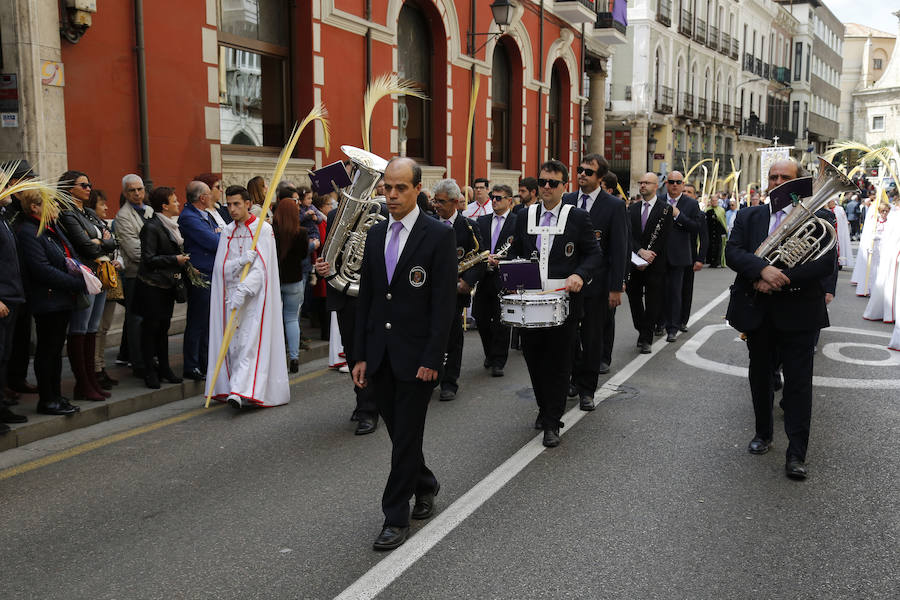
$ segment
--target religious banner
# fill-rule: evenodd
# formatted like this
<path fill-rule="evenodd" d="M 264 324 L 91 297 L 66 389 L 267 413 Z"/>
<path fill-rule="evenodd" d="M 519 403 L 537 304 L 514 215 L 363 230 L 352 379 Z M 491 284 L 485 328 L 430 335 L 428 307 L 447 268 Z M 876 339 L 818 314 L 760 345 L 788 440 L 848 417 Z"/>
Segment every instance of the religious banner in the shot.
<path fill-rule="evenodd" d="M 776 161 L 783 158 L 790 158 L 790 151 L 795 147 L 791 146 L 777 146 L 758 148 L 757 151 L 760 152 L 760 178 L 759 183 L 762 190 L 766 189 L 768 185 L 768 173 L 772 164 Z"/>

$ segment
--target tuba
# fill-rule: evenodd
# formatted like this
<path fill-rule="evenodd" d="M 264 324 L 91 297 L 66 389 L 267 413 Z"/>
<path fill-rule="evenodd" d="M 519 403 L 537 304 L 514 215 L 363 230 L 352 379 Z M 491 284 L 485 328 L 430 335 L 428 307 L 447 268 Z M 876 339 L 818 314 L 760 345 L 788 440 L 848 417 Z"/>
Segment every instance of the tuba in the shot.
<path fill-rule="evenodd" d="M 330 274 L 324 278 L 334 288 L 351 296 L 358 296 L 360 274 L 367 232 L 374 225 L 385 218 L 381 214 L 381 203 L 370 198 L 387 165 L 387 161 L 376 155 L 355 147 L 345 145 L 340 148 L 351 159 L 350 185 L 341 190 L 341 198 L 327 237 L 322 247 L 322 256 L 330 265 Z"/>
<path fill-rule="evenodd" d="M 851 192 L 859 189 L 832 164 L 820 157 L 818 173 L 813 183 L 813 195 L 798 202 L 775 231 L 768 236 L 755 252 L 756 256 L 764 258 L 771 264 L 781 267 L 792 268 L 799 264 L 813 261 L 825 255 L 835 246 L 837 237 L 834 229 L 830 223 L 815 216 L 815 212 L 825 206 L 829 200 L 843 192 Z"/>

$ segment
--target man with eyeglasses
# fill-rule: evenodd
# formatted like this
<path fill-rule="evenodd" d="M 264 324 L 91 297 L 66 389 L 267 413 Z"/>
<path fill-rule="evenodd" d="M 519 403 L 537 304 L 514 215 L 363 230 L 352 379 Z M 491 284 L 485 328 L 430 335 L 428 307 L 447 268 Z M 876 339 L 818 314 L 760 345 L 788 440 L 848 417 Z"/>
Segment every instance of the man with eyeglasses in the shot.
<path fill-rule="evenodd" d="M 623 200 L 614 197 L 601 189 L 601 181 L 608 171 L 608 164 L 605 158 L 598 154 L 590 154 L 583 157 L 577 171 L 578 190 L 564 195 L 562 201 L 585 210 L 589 213 L 595 239 L 599 243 L 603 258 L 595 278 L 586 285 L 583 292 L 584 302 L 584 314 L 579 324 L 569 397 L 578 396 L 581 410 L 592 411 L 595 407 L 593 399 L 600 375 L 609 373 L 615 332 L 615 311 L 621 303 L 627 257 L 627 231 L 625 205 Z"/>
<path fill-rule="evenodd" d="M 141 251 L 140 232 L 144 225 L 153 215 L 153 208 L 144 204 L 145 192 L 143 179 L 134 174 L 128 174 L 122 178 L 123 192 L 127 201 L 117 212 L 114 222 L 116 237 L 120 245 L 120 252 L 124 266 L 123 287 L 125 306 L 124 328 L 128 355 L 132 364 L 134 376 L 143 379 L 145 367 L 142 360 L 140 328 L 141 317 L 132 310 L 134 299 L 134 290 L 141 259 Z"/>
<path fill-rule="evenodd" d="M 541 203 L 533 205 L 517 217 L 516 233 L 508 256 L 526 258 L 537 257 L 546 273 L 545 287 L 562 288 L 569 294 L 569 316 L 562 325 L 548 328 L 525 329 L 521 331 L 522 347 L 539 410 L 535 425 L 535 429 L 543 429 L 543 444 L 547 447 L 559 446 L 560 440 L 559 429 L 563 425 L 562 421 L 574 355 L 578 322 L 583 317 L 584 301 L 581 289 L 597 275 L 601 266 L 602 256 L 588 212 L 570 205 L 563 205 L 562 198 L 568 178 L 568 169 L 559 160 L 550 160 L 541 165 L 538 181 Z"/>
<path fill-rule="evenodd" d="M 695 251 L 691 247 L 692 235 L 698 235 L 705 221 L 696 199 L 684 193 L 684 177 L 679 171 L 673 171 L 668 174 L 666 181 L 666 192 L 660 194 L 660 199 L 672 206 L 673 226 L 667 239 L 664 311 L 664 326 L 667 334 L 666 342 L 674 342 L 681 325 L 682 294 L 685 271 L 693 267 Z"/>
<path fill-rule="evenodd" d="M 463 214 L 465 217 L 474 219 L 490 213 L 492 209 L 489 192 L 488 192 L 490 184 L 489 180 L 484 178 L 476 178 L 473 183 L 475 198 L 473 202 L 469 204 Z"/>
<path fill-rule="evenodd" d="M 481 341 L 485 357 L 483 363 L 484 369 L 490 369 L 492 377 L 504 377 L 504 370 L 509 354 L 511 328 L 501 322 L 499 296 L 502 288 L 498 269 L 486 269 L 477 287 L 473 300 L 473 314 L 478 324 L 477 330 Z M 493 254 L 504 244 L 513 240 L 517 217 L 510 208 L 510 196 L 512 189 L 506 185 L 496 185 L 493 190 L 492 199 L 493 213 L 478 218 L 477 223 L 482 239 L 488 245 L 487 249 Z"/>
<path fill-rule="evenodd" d="M 462 315 L 466 308 L 471 305 L 471 293 L 485 271 L 485 264 L 482 262 L 471 267 L 459 275 L 457 280 L 456 309 L 451 324 L 450 333 L 445 351 L 446 357 L 440 380 L 440 401 L 451 401 L 455 399 L 458 391 L 458 379 L 460 374 L 464 340 L 462 324 Z M 458 198 L 462 195 L 459 187 L 454 179 L 443 179 L 434 186 L 434 197 L 432 202 L 436 213 L 436 218 L 446 226 L 454 230 L 457 262 L 461 261 L 468 254 L 477 248 L 479 252 L 484 250 L 484 244 L 475 223 L 457 211 Z"/>
<path fill-rule="evenodd" d="M 811 418 L 814 351 L 819 329 L 830 326 L 826 305 L 826 283 L 835 270 L 837 252 L 833 249 L 820 258 L 795 267 L 782 269 L 755 255 L 755 251 L 770 234 L 774 232 L 793 209 L 790 204 L 781 209 L 767 203 L 738 211 L 726 248 L 726 262 L 736 274 L 726 317 L 731 326 L 746 335 L 749 358 L 749 378 L 755 418 L 755 435 L 747 447 L 750 454 L 764 454 L 771 448 L 774 428 L 773 408 L 775 385 L 774 373 L 780 363 L 783 369 L 784 381 L 781 405 L 784 410 L 785 431 L 788 439 L 785 467 L 787 477 L 797 480 L 807 479 L 806 458 Z M 794 159 L 780 159 L 771 166 L 769 173 L 769 190 L 789 180 L 805 175 Z"/>
<path fill-rule="evenodd" d="M 630 224 L 632 257 L 628 282 L 626 286 L 633 324 L 638 333 L 637 348 L 642 354 L 650 354 L 653 337 L 653 328 L 662 317 L 666 268 L 667 239 L 672 228 L 673 208 L 657 196 L 659 178 L 655 173 L 647 172 L 639 180 L 639 193 L 641 200 L 632 202 L 627 210 Z"/>

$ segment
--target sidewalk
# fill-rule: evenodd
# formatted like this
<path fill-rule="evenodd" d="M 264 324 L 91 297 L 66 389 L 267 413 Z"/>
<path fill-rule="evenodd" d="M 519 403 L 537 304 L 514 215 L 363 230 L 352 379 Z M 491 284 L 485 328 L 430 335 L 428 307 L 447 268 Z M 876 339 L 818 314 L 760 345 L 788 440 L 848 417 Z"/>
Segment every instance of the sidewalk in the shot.
<path fill-rule="evenodd" d="M 0 436 L 0 451 L 22 446 L 38 440 L 179 400 L 202 395 L 205 390 L 205 381 L 186 380 L 180 384 L 162 384 L 161 389 L 155 390 L 147 388 L 142 380 L 133 376 L 129 367 L 114 365 L 121 335 L 122 309 L 119 309 L 108 336 L 105 356 L 107 372 L 120 383 L 111 389 L 112 396 L 104 402 L 72 402 L 81 408 L 80 412 L 70 416 L 41 415 L 36 413 L 37 394 L 22 394 L 18 400 L 19 405 L 10 408 L 15 412 L 27 416 L 29 420 L 23 424 L 11 424 L 9 433 Z M 182 345 L 184 324 L 185 305 L 176 305 L 169 334 L 170 362 L 175 373 L 180 376 L 182 370 Z M 312 339 L 309 350 L 301 352 L 300 361 L 304 363 L 328 357 L 328 342 L 319 340 L 319 330 L 311 328 L 308 322 L 303 319 L 303 333 Z M 63 357 L 62 389 L 63 395 L 70 398 L 74 382 L 68 359 Z M 29 363 L 29 381 L 34 383 L 33 364 Z"/>

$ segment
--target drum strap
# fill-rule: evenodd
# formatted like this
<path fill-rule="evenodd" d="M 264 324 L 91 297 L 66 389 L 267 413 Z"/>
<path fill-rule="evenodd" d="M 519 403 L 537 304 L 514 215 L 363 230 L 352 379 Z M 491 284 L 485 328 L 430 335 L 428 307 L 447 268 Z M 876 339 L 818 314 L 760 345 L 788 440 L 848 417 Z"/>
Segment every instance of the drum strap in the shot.
<path fill-rule="evenodd" d="M 537 216 L 538 202 L 528 207 L 527 233 L 531 235 L 541 235 L 541 245 L 539 249 L 539 268 L 543 290 L 556 289 L 565 285 L 565 279 L 549 279 L 549 258 L 551 250 L 550 237 L 563 234 L 572 205 L 568 204 L 562 204 L 556 226 L 537 226 Z"/>

